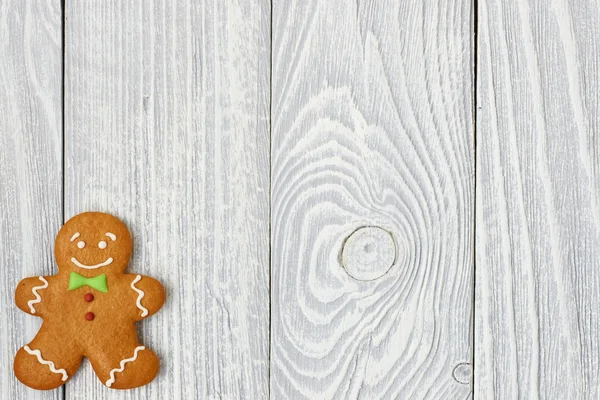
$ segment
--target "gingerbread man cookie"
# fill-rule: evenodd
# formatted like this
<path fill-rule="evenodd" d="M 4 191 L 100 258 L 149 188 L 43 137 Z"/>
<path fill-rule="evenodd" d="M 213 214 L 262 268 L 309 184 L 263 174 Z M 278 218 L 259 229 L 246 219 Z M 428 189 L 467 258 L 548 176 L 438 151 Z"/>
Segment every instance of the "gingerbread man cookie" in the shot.
<path fill-rule="evenodd" d="M 18 307 L 25 312 L 43 318 L 43 324 L 33 340 L 16 353 L 13 370 L 20 381 L 31 388 L 44 390 L 57 388 L 70 379 L 78 369 L 83 356 L 88 357 L 96 374 L 104 385 L 117 389 L 127 389 L 145 385 L 154 379 L 159 369 L 159 361 L 156 354 L 138 342 L 135 323 L 156 313 L 165 301 L 165 292 L 161 284 L 155 279 L 137 274 L 124 274 L 132 249 L 132 238 L 125 224 L 113 216 L 104 213 L 88 212 L 73 217 L 60 230 L 55 241 L 55 256 L 59 271 L 57 275 L 26 278 L 19 283 L 15 295 L 15 300 Z"/>

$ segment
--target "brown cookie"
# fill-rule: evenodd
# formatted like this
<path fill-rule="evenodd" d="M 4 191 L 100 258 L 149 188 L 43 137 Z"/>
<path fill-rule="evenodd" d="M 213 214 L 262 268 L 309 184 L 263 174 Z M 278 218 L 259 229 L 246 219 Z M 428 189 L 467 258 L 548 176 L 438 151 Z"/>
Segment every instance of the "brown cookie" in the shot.
<path fill-rule="evenodd" d="M 19 283 L 15 295 L 15 302 L 23 312 L 43 318 L 43 324 L 33 340 L 17 352 L 14 363 L 15 374 L 22 383 L 34 389 L 46 390 L 59 387 L 75 374 L 84 355 L 89 358 L 95 372 L 103 384 L 114 389 L 127 389 L 145 385 L 154 379 L 159 369 L 159 361 L 155 353 L 140 344 L 138 340 L 135 323 L 156 313 L 165 301 L 165 291 L 159 281 L 146 276 L 125 273 L 132 249 L 132 239 L 128 229 L 122 221 L 106 213 L 87 212 L 73 217 L 59 231 L 55 244 L 55 255 L 59 272 L 54 276 L 26 278 Z"/>

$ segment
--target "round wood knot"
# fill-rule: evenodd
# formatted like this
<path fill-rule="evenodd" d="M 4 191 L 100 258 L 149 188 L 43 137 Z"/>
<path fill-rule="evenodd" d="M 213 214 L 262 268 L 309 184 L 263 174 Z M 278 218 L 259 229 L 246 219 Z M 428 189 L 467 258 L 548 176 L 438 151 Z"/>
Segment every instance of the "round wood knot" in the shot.
<path fill-rule="evenodd" d="M 363 281 L 369 281 L 379 278 L 387 273 L 394 263 L 396 258 L 396 245 L 391 233 L 379 227 L 369 226 L 371 227 L 362 227 L 353 232 L 344 243 L 342 251 L 342 262 L 347 273 L 355 279 Z"/>
<path fill-rule="evenodd" d="M 465 363 L 461 363 L 456 366 L 453 371 L 453 376 L 456 381 L 462 384 L 470 384 L 472 379 L 473 372 L 471 363 Z"/>

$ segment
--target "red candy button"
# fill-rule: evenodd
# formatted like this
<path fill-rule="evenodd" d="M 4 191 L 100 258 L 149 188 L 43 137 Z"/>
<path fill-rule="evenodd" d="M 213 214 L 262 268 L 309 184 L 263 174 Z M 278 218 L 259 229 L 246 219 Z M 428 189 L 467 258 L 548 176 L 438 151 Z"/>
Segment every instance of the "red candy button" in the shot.
<path fill-rule="evenodd" d="M 89 312 L 85 314 L 85 319 L 89 321 L 92 321 L 95 317 L 94 313 L 90 312 Z"/>
<path fill-rule="evenodd" d="M 84 299 L 86 302 L 90 302 L 94 300 L 94 295 L 92 293 L 88 293 L 84 295 Z"/>

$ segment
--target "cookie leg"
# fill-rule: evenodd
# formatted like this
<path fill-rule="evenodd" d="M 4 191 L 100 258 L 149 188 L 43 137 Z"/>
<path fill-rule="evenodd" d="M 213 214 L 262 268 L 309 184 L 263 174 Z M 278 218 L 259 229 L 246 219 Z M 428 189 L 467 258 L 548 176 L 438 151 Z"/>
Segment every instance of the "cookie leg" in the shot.
<path fill-rule="evenodd" d="M 88 355 L 95 372 L 105 386 L 115 389 L 128 389 L 142 386 L 151 382 L 157 376 L 159 369 L 159 360 L 154 352 L 142 345 L 136 344 L 137 345 L 119 346 L 115 346 L 108 352 L 94 352 Z"/>
<path fill-rule="evenodd" d="M 14 371 L 17 378 L 25 385 L 38 390 L 47 390 L 54 389 L 62 385 L 72 377 L 79 367 L 82 357 L 80 353 L 70 345 L 58 340 L 54 340 L 51 335 L 45 333 L 40 331 L 33 341 L 20 349 L 15 356 L 14 365 Z"/>

